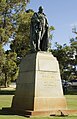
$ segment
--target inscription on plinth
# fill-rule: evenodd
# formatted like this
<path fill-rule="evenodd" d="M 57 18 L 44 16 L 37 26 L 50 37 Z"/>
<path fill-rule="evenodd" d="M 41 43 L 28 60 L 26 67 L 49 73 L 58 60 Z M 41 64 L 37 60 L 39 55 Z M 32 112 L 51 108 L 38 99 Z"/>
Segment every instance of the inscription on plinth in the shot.
<path fill-rule="evenodd" d="M 52 96 L 56 96 L 54 95 L 58 96 L 62 96 L 63 94 L 61 83 L 60 76 L 58 73 L 59 72 L 50 72 L 39 71 L 35 72 L 37 73 L 37 82 L 36 87 L 38 94 L 37 92 L 38 96 L 43 96 L 41 97 L 46 96 L 51 97 Z"/>

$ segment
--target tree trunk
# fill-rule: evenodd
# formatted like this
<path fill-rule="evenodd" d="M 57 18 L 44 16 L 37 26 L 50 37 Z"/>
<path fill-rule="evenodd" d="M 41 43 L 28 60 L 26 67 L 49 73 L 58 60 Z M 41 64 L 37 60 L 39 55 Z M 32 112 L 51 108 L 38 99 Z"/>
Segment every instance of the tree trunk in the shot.
<path fill-rule="evenodd" d="M 6 72 L 5 74 L 5 80 L 4 85 L 6 89 L 7 87 L 7 81 L 8 77 Z"/>

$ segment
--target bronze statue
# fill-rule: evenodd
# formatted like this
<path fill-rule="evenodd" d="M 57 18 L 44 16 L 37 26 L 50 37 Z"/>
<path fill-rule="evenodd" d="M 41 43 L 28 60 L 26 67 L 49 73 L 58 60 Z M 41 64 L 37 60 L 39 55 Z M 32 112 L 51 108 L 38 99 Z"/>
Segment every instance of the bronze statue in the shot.
<path fill-rule="evenodd" d="M 47 51 L 48 47 L 48 22 L 46 16 L 43 12 L 43 7 L 41 6 L 40 5 L 38 13 L 36 12 L 34 13 L 31 19 L 31 26 L 30 37 L 31 51 L 35 52 L 36 51 Z"/>

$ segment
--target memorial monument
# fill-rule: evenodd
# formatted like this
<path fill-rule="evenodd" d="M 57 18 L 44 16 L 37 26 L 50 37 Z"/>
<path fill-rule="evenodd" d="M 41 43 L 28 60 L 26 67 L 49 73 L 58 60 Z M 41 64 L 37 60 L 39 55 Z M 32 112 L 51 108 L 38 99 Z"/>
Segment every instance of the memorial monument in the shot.
<path fill-rule="evenodd" d="M 30 37 L 31 49 L 31 53 L 30 53 L 23 58 L 20 65 L 20 69 L 19 76 L 17 82 L 16 92 L 14 97 L 13 98 L 11 109 L 18 112 L 23 113 L 27 116 L 30 115 L 28 116 L 44 115 L 42 116 L 49 115 L 53 115 L 57 113 L 58 111 L 62 112 L 62 110 L 66 110 L 67 106 L 65 96 L 64 98 L 63 92 L 60 75 L 59 66 L 57 59 L 51 54 L 52 53 L 47 52 L 48 46 L 48 21 L 45 14 L 43 12 L 43 7 L 41 6 L 40 5 L 39 10 L 37 13 L 35 12 L 31 20 L 31 33 Z"/>

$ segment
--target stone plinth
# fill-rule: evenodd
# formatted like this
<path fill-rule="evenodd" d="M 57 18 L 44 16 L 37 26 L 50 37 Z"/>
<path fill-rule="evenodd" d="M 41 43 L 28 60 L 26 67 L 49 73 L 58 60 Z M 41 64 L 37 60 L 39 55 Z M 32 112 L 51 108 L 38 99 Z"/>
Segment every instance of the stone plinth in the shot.
<path fill-rule="evenodd" d="M 38 112 L 37 115 L 42 115 L 46 114 L 49 115 L 56 110 L 66 110 L 67 106 L 66 105 L 66 100 L 63 94 L 62 86 L 61 81 L 59 67 L 58 62 L 54 56 L 50 53 L 44 52 L 40 52 L 36 53 L 30 54 L 23 58 L 23 59 L 20 65 L 20 71 L 19 76 L 17 82 L 16 92 L 14 97 L 13 98 L 12 104 L 11 108 L 14 110 L 20 110 L 22 112 L 30 112 L 32 112 L 28 114 L 31 115 L 33 114 L 36 115 L 36 112 Z"/>

